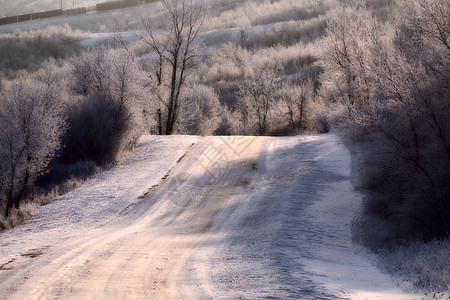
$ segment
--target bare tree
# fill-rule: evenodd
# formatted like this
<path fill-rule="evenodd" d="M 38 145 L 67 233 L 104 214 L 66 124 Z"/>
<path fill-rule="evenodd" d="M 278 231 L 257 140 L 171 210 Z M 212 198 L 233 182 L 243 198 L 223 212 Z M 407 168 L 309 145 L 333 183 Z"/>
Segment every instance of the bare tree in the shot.
<path fill-rule="evenodd" d="M 166 92 L 158 93 L 158 99 L 163 106 L 166 121 L 159 121 L 160 132 L 169 135 L 173 133 L 175 125 L 177 121 L 181 103 L 181 93 L 187 82 L 187 78 L 194 65 L 194 60 L 196 56 L 196 44 L 200 35 L 203 23 L 205 6 L 202 1 L 186 0 L 162 0 L 167 11 L 168 21 L 166 30 L 160 34 L 152 27 L 150 17 L 142 18 L 142 22 L 148 35 L 143 37 L 144 42 L 149 46 L 156 58 L 155 69 L 156 81 L 156 85 L 162 88 Z M 164 131 L 161 129 L 165 125 Z M 160 110 L 158 114 L 162 114 Z"/>
<path fill-rule="evenodd" d="M 254 74 L 240 83 L 239 84 L 239 92 L 237 100 L 237 106 L 241 113 L 244 121 L 244 127 L 251 128 L 256 123 L 258 134 L 263 135 L 267 133 L 269 128 L 270 116 L 274 102 L 276 101 L 276 94 L 280 84 L 279 69 L 276 64 L 272 65 L 265 64 L 256 70 Z"/>
<path fill-rule="evenodd" d="M 71 69 L 73 82 L 72 87 L 72 91 L 83 96 L 87 96 L 96 93 L 101 93 L 108 96 L 118 103 L 120 108 L 130 102 L 138 102 L 143 96 L 143 75 L 140 64 L 130 55 L 123 50 L 108 49 L 100 47 L 94 49 L 90 52 L 83 53 L 82 55 L 71 60 Z"/>
<path fill-rule="evenodd" d="M 286 118 L 290 126 L 293 130 L 298 129 L 303 129 L 307 127 L 307 107 L 312 98 L 313 90 L 313 85 L 311 79 L 299 79 L 299 83 L 294 83 L 290 81 L 284 81 L 277 93 L 279 99 L 281 112 L 284 118 Z"/>
<path fill-rule="evenodd" d="M 328 19 L 326 32 L 327 36 L 324 47 L 326 49 L 321 61 L 322 66 L 325 71 L 322 77 L 323 91 L 328 88 L 330 97 L 346 105 L 350 114 L 354 114 L 354 108 L 363 106 L 368 102 L 371 93 L 370 88 L 370 83 L 367 64 L 367 46 L 372 34 L 377 32 L 377 23 L 370 11 L 353 6 L 347 7 L 339 7 L 330 11 L 327 15 Z"/>
<path fill-rule="evenodd" d="M 35 81 L 20 81 L 8 84 L 7 88 L 0 95 L 0 195 L 5 207 L 4 215 L 7 217 L 13 207 L 18 209 L 29 188 L 33 185 L 37 177 L 45 172 L 47 166 L 61 143 L 60 139 L 64 129 L 64 109 L 61 101 L 52 95 L 52 90 Z"/>
<path fill-rule="evenodd" d="M 433 43 L 433 41 L 449 50 L 450 50 L 450 29 L 449 22 L 450 6 L 448 0 L 437 0 L 433 1 L 425 0 L 419 0 L 413 2 L 411 6 L 412 10 L 409 14 L 414 16 L 410 21 L 412 26 L 418 31 L 422 32 L 422 38 L 427 39 Z"/>

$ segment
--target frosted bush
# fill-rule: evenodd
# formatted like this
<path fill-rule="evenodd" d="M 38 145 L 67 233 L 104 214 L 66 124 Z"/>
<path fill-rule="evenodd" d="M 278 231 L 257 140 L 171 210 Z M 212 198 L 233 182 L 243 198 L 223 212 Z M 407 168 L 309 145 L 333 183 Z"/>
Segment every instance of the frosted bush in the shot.
<path fill-rule="evenodd" d="M 64 158 L 72 163 L 78 160 L 91 159 L 99 164 L 108 163 L 115 163 L 119 161 L 126 150 L 133 148 L 141 132 L 145 98 L 144 80 L 145 76 L 135 58 L 124 50 L 106 49 L 102 47 L 95 49 L 91 52 L 87 52 L 71 61 L 73 82 L 72 91 L 80 95 L 84 99 L 69 112 L 69 121 L 71 128 L 65 142 L 69 144 Z"/>
<path fill-rule="evenodd" d="M 447 238 L 443 240 L 434 240 L 428 243 L 414 242 L 400 247 L 394 251 L 384 252 L 380 253 L 377 262 L 379 268 L 397 277 L 397 282 L 402 286 L 410 290 L 424 292 L 428 297 L 444 298 L 445 294 L 449 295 L 447 286 L 450 281 L 450 262 L 448 258 L 450 251 L 450 242 Z"/>
<path fill-rule="evenodd" d="M 46 61 L 50 57 L 57 59 L 66 58 L 79 49 L 77 42 L 82 38 L 86 37 L 86 34 L 78 30 L 72 30 L 68 25 L 63 26 L 51 26 L 35 30 L 23 31 L 17 31 L 10 33 L 0 34 L 0 68 L 8 77 L 12 78 L 16 76 L 15 72 L 22 69 L 29 70 L 37 70 L 42 62 Z"/>
<path fill-rule="evenodd" d="M 183 104 L 180 112 L 179 121 L 176 132 L 181 133 L 186 133 L 196 135 L 213 135 L 215 131 L 218 127 L 221 120 L 220 113 L 221 106 L 217 95 L 212 88 L 202 85 L 196 85 L 191 87 L 190 87 L 183 99 Z"/>

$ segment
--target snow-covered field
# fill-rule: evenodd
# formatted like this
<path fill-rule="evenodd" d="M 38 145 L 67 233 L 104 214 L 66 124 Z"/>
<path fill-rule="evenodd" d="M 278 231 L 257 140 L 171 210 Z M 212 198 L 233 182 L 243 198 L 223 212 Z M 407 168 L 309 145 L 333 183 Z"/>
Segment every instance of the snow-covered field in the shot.
<path fill-rule="evenodd" d="M 44 11 L 60 9 L 68 9 L 94 6 L 98 3 L 107 2 L 107 0 L 13 0 L 15 1 L 7 0 L 0 0 L 0 6 L 1 10 L 0 17 L 5 16 L 9 16 L 40 12 Z"/>
<path fill-rule="evenodd" d="M 262 137 L 243 137 L 147 136 L 142 138 L 141 145 L 121 165 L 102 172 L 72 192 L 41 208 L 33 219 L 14 229 L 0 233 L 0 293 L 2 297 L 18 299 L 43 298 L 145 298 L 149 299 L 252 298 L 266 298 L 327 299 L 331 298 L 380 299 L 412 299 L 421 297 L 403 292 L 394 286 L 390 278 L 371 265 L 367 257 L 356 254 L 351 242 L 350 225 L 354 212 L 358 209 L 361 196 L 353 190 L 349 181 L 349 153 L 334 134 L 276 138 Z"/>
<path fill-rule="evenodd" d="M 0 33 L 12 32 L 18 30 L 29 30 L 47 27 L 51 25 L 60 26 L 67 24 L 73 29 L 80 29 L 87 32 L 100 32 L 109 31 L 114 32 L 116 29 L 115 18 L 126 23 L 126 27 L 134 29 L 140 24 L 140 15 L 153 15 L 160 11 L 160 3 L 154 2 L 152 3 L 120 9 L 109 11 L 111 10 L 97 12 L 93 11 L 83 14 L 71 16 L 64 16 L 42 19 L 34 20 L 23 22 L 0 25 Z M 21 10 L 15 5 L 15 1 L 4 0 L 0 0 L 0 15 L 16 15 L 18 11 L 25 13 L 29 10 Z M 106 1 L 96 1 L 97 3 Z M 12 11 L 11 14 L 7 12 Z M 54 8 L 58 9 L 59 7 Z"/>

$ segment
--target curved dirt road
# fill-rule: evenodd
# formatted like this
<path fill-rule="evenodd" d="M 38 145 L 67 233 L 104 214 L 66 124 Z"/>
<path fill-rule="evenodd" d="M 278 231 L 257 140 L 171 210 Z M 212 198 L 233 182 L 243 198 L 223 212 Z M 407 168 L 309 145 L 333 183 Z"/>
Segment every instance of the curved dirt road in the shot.
<path fill-rule="evenodd" d="M 353 191 L 348 179 L 349 165 L 349 154 L 334 135 L 282 138 L 250 137 L 207 137 L 197 139 L 160 182 L 141 195 L 140 200 L 129 206 L 109 222 L 59 240 L 47 247 L 34 249 L 20 255 L 28 259 L 20 262 L 14 258 L 0 266 L 0 296 L 6 299 L 209 299 L 263 298 L 327 299 L 346 296 L 367 298 L 400 295 L 387 276 L 382 275 L 366 260 L 354 254 L 349 227 L 360 197 Z"/>

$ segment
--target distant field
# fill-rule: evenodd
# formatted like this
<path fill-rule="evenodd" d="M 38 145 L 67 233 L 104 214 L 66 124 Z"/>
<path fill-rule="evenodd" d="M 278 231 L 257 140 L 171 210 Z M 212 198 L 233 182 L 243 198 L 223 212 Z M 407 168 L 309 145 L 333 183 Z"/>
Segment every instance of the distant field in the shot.
<path fill-rule="evenodd" d="M 38 12 L 50 10 L 60 9 L 62 4 L 62 9 L 67 9 L 93 6 L 98 3 L 107 2 L 109 1 L 107 0 L 44 0 L 0 0 L 0 17 L 4 17 Z"/>
<path fill-rule="evenodd" d="M 158 2 L 153 2 L 155 3 L 143 4 L 141 6 L 124 8 L 112 11 L 106 11 L 96 12 L 71 16 L 56 17 L 44 19 L 39 19 L 30 21 L 0 25 L 0 33 L 12 32 L 18 30 L 24 30 L 37 29 L 53 25 L 57 26 L 67 24 L 73 29 L 78 29 L 89 32 L 108 32 L 116 30 L 114 18 L 118 18 L 125 23 L 123 30 L 134 30 L 139 29 L 141 14 L 152 14 L 161 10 L 156 8 L 158 7 Z M 104 2 L 106 1 L 93 0 L 88 3 L 96 3 Z M 6 2 L 6 0 L 0 0 L 2 2 Z"/>

